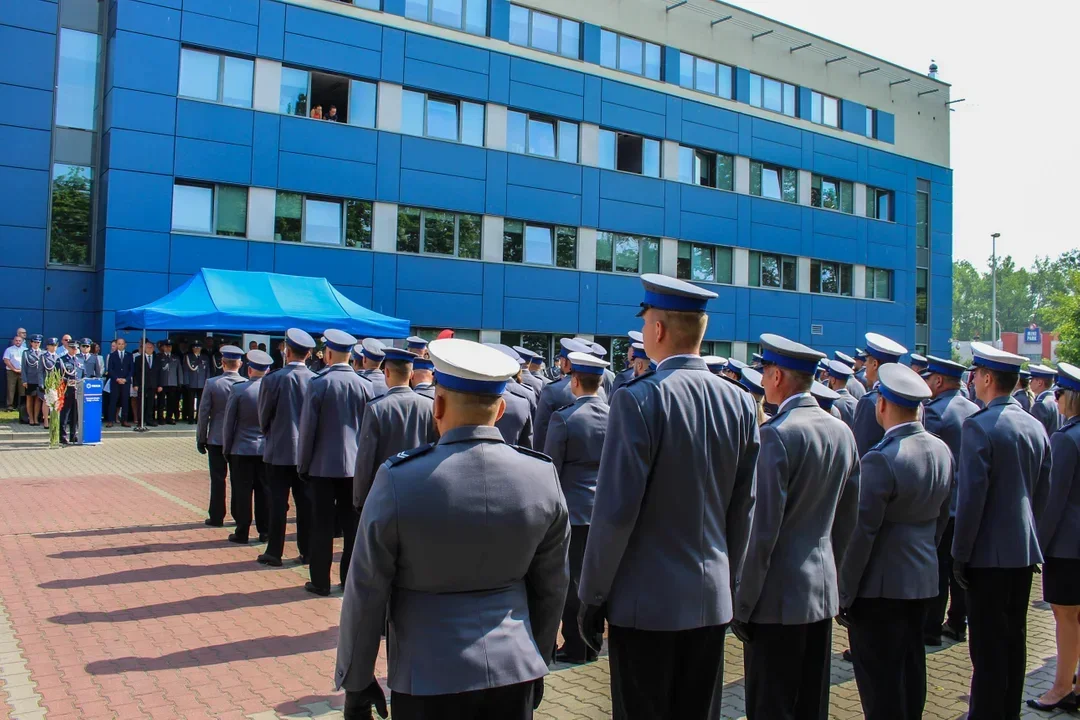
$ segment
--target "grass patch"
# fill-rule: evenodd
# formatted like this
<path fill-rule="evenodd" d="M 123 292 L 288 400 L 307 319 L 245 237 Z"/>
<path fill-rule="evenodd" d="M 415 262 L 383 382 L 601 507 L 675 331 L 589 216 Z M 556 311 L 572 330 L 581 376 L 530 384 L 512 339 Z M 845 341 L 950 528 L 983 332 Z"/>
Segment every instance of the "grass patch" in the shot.
<path fill-rule="evenodd" d="M 0 424 L 6 424 L 17 423 L 19 418 L 17 410 L 8 411 L 0 409 Z"/>

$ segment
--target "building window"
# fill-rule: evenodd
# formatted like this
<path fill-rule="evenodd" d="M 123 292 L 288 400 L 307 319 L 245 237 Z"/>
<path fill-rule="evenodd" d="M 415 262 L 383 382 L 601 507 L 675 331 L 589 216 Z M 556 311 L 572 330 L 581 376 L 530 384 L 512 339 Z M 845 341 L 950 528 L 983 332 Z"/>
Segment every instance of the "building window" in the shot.
<path fill-rule="evenodd" d="M 726 359 L 731 357 L 732 345 L 731 341 L 703 341 L 700 346 L 700 355 L 705 356 L 711 355 Z"/>
<path fill-rule="evenodd" d="M 241 237 L 246 235 L 248 189 L 243 187 L 185 182 L 177 182 L 174 186 L 172 217 L 172 228 L 174 232 Z"/>
<path fill-rule="evenodd" d="M 811 205 L 818 208 L 837 210 L 851 215 L 854 211 L 853 183 L 813 174 L 811 190 Z"/>
<path fill-rule="evenodd" d="M 524 46 L 574 59 L 580 59 L 580 22 L 563 18 L 516 5 L 510 5 L 510 28 L 509 43 Z"/>
<path fill-rule="evenodd" d="M 732 252 L 731 248 L 700 244 L 680 241 L 678 246 L 676 278 L 695 281 L 729 284 L 732 282 Z"/>
<path fill-rule="evenodd" d="M 545 265 L 572 269 L 576 267 L 577 229 L 573 227 L 538 225 L 510 219 L 504 221 L 504 247 L 503 258 L 505 262 Z"/>
<path fill-rule="evenodd" d="M 879 188 L 867 187 L 866 192 L 866 216 L 870 218 L 889 221 L 893 221 L 893 192 Z"/>
<path fill-rule="evenodd" d="M 872 139 L 877 137 L 877 110 L 873 108 L 867 107 L 865 110 L 865 136 Z"/>
<path fill-rule="evenodd" d="M 916 248 L 929 248 L 929 182 L 919 179 L 918 183 L 916 197 L 916 222 L 915 226 L 916 244 Z"/>
<path fill-rule="evenodd" d="M 750 74 L 750 102 L 752 106 L 769 110 L 793 117 L 796 115 L 796 89 L 793 85 L 769 78 L 754 74 Z"/>
<path fill-rule="evenodd" d="M 752 161 L 750 167 L 750 193 L 756 196 L 774 199 L 792 203 L 798 203 L 798 170 Z"/>
<path fill-rule="evenodd" d="M 744 360 L 748 365 L 754 365 L 754 360 L 753 356 L 756 354 L 760 354 L 760 343 L 747 342 Z"/>
<path fill-rule="evenodd" d="M 597 235 L 596 271 L 603 271 L 638 274 L 659 272 L 660 241 L 655 238 L 601 231 Z"/>
<path fill-rule="evenodd" d="M 91 200 L 92 172 L 90 167 L 57 163 L 53 165 L 50 226 L 49 260 L 51 264 L 74 266 L 91 266 L 92 208 Z"/>
<path fill-rule="evenodd" d="M 60 29 L 59 64 L 57 74 L 56 113 L 56 126 L 88 130 L 95 130 L 95 116 L 99 43 L 99 35 L 65 28 Z"/>
<path fill-rule="evenodd" d="M 679 182 L 733 191 L 734 160 L 733 156 L 687 147 L 679 146 Z"/>
<path fill-rule="evenodd" d="M 578 127 L 576 123 L 514 111 L 507 111 L 507 149 L 511 152 L 541 156 L 574 163 L 578 162 Z"/>
<path fill-rule="evenodd" d="M 461 30 L 472 34 L 487 35 L 487 0 L 405 0 L 405 16 L 412 19 Z"/>
<path fill-rule="evenodd" d="M 254 69 L 254 64 L 252 60 L 187 48 L 182 48 L 181 55 L 179 89 L 179 96 L 240 107 L 250 108 L 252 104 Z"/>
<path fill-rule="evenodd" d="M 839 99 L 813 91 L 811 94 L 811 122 L 832 127 L 839 127 Z"/>
<path fill-rule="evenodd" d="M 398 212 L 397 248 L 399 252 L 432 254 L 480 260 L 481 216 L 402 206 Z"/>
<path fill-rule="evenodd" d="M 892 281 L 891 283 L 892 272 L 889 270 L 867 267 L 865 281 L 865 296 L 870 299 L 885 300 L 892 300 Z"/>
<path fill-rule="evenodd" d="M 599 133 L 599 166 L 604 169 L 615 170 L 659 178 L 661 166 L 661 146 L 659 141 L 630 134 L 601 129 Z"/>
<path fill-rule="evenodd" d="M 657 80 L 661 78 L 661 55 L 660 46 L 655 44 L 607 30 L 601 30 L 601 57 L 600 62 L 602 66 Z"/>
<path fill-rule="evenodd" d="M 275 226 L 275 240 L 366 249 L 371 249 L 372 220 L 372 207 L 371 202 L 306 196 L 296 193 L 278 191 L 276 201 Z"/>
<path fill-rule="evenodd" d="M 775 288 L 795 291 L 797 287 L 797 259 L 791 256 L 753 251 L 749 251 L 749 285 L 757 287 Z"/>
<path fill-rule="evenodd" d="M 282 67 L 279 113 L 352 124 L 360 127 L 375 128 L 377 84 L 320 72 Z"/>
<path fill-rule="evenodd" d="M 711 61 L 685 53 L 680 54 L 680 77 L 679 82 L 682 87 L 696 90 L 728 99 L 732 99 L 733 73 L 733 67 L 724 64 Z"/>
<path fill-rule="evenodd" d="M 484 143 L 484 105 L 405 89 L 402 94 L 402 133 L 456 142 L 482 147 Z"/>
<path fill-rule="evenodd" d="M 810 292 L 824 294 L 836 295 L 848 297 L 852 296 L 853 274 L 853 266 L 849 264 L 828 261 L 810 260 Z"/>

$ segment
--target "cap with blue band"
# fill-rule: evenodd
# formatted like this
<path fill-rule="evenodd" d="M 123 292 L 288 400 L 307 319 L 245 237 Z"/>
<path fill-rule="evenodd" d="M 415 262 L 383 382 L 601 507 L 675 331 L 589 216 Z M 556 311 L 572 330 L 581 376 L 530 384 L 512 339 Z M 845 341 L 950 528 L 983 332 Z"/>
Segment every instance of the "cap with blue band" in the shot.
<path fill-rule="evenodd" d="M 505 390 L 508 380 L 520 371 L 520 365 L 498 349 L 463 339 L 449 338 L 430 342 L 427 348 L 434 366 L 434 375 L 438 385 L 448 390 L 472 394 L 501 395 Z"/>
<path fill-rule="evenodd" d="M 927 366 L 923 373 L 936 374 L 956 378 L 962 377 L 963 373 L 967 368 L 961 364 L 933 356 L 927 356 Z"/>
<path fill-rule="evenodd" d="M 1001 350 L 982 342 L 972 342 L 970 347 L 973 354 L 973 361 L 975 366 L 1006 373 L 1019 373 L 1021 364 L 1027 362 L 1027 358 Z"/>
<path fill-rule="evenodd" d="M 424 358 L 416 357 L 413 361 L 413 370 L 433 370 L 434 364 L 429 360 Z"/>
<path fill-rule="evenodd" d="M 386 347 L 384 351 L 384 359 L 388 361 L 396 361 L 410 363 L 414 363 L 418 355 L 410 350 L 391 347 Z"/>
<path fill-rule="evenodd" d="M 825 357 L 824 353 L 817 351 L 810 347 L 775 334 L 767 333 L 760 336 L 760 342 L 762 346 L 762 361 L 766 364 L 773 364 L 783 368 L 812 375 L 817 371 L 819 361 Z"/>
<path fill-rule="evenodd" d="M 327 348 L 333 351 L 342 353 L 351 352 L 357 341 L 355 337 L 348 333 L 337 329 L 329 329 L 324 332 L 324 342 Z"/>
<path fill-rule="evenodd" d="M 632 359 L 642 359 L 647 360 L 649 359 L 647 354 L 642 343 L 635 342 L 631 345 L 632 351 Z"/>
<path fill-rule="evenodd" d="M 833 360 L 828 363 L 828 374 L 832 377 L 841 380 L 846 380 L 852 377 L 854 372 L 851 366 L 841 360 Z"/>
<path fill-rule="evenodd" d="M 926 383 L 918 373 L 907 366 L 897 363 L 882 364 L 878 371 L 878 382 L 877 389 L 882 397 L 887 401 L 895 405 L 910 409 L 918 408 L 924 400 L 929 399 L 932 394 Z"/>
<path fill-rule="evenodd" d="M 848 366 L 849 367 L 853 367 L 855 362 L 854 358 L 840 351 L 834 351 L 834 359 Z"/>
<path fill-rule="evenodd" d="M 741 370 L 747 367 L 747 364 L 735 358 L 729 358 L 724 369 L 727 371 L 737 375 L 741 372 Z"/>
<path fill-rule="evenodd" d="M 722 357 L 714 356 L 706 356 L 702 358 L 710 372 L 717 373 L 721 371 L 726 367 L 727 359 Z"/>
<path fill-rule="evenodd" d="M 247 364 L 249 368 L 258 371 L 266 371 L 273 363 L 273 359 L 267 352 L 255 349 L 250 351 L 246 354 Z"/>
<path fill-rule="evenodd" d="M 840 396 L 838 393 L 820 382 L 814 381 L 811 387 L 811 394 L 817 401 L 820 407 L 827 411 L 831 409 L 834 403 Z"/>
<path fill-rule="evenodd" d="M 225 345 L 220 348 L 220 353 L 223 359 L 234 360 L 240 360 L 244 358 L 244 352 L 241 348 L 231 345 Z"/>
<path fill-rule="evenodd" d="M 1028 369 L 1033 379 L 1039 379 L 1052 381 L 1056 378 L 1058 371 L 1051 367 L 1039 364 L 1033 364 L 1028 366 Z"/>
<path fill-rule="evenodd" d="M 762 382 L 762 373 L 749 367 L 744 367 L 739 371 L 740 377 L 740 384 L 753 395 L 763 397 L 765 394 Z"/>
<path fill-rule="evenodd" d="M 1061 362 L 1058 366 L 1057 380 L 1056 385 L 1061 388 L 1077 392 L 1080 392 L 1080 368 L 1069 363 Z"/>
<path fill-rule="evenodd" d="M 649 308 L 672 311 L 689 312 L 704 312 L 709 300 L 719 297 L 716 293 L 703 289 L 685 281 L 654 273 L 641 275 L 641 280 L 645 289 L 645 297 L 641 304 L 640 316 Z"/>
<path fill-rule="evenodd" d="M 590 344 L 586 344 L 577 340 L 570 338 L 563 338 L 559 340 L 561 347 L 559 357 L 566 358 L 572 352 L 580 352 L 588 354 L 592 354 L 592 348 Z"/>
<path fill-rule="evenodd" d="M 316 344 L 311 335 L 301 329 L 295 328 L 289 328 L 285 335 L 285 341 L 287 346 L 300 352 L 306 352 L 314 348 Z"/>
<path fill-rule="evenodd" d="M 866 333 L 865 337 L 866 341 L 867 347 L 865 352 L 879 361 L 879 363 L 894 363 L 899 362 L 900 357 L 908 352 L 905 347 L 885 336 L 877 333 Z"/>
<path fill-rule="evenodd" d="M 571 367 L 573 373 L 578 373 L 594 375 L 603 375 L 605 368 L 610 364 L 588 353 L 576 352 L 571 352 L 568 357 Z"/>
<path fill-rule="evenodd" d="M 417 336 L 411 336 L 406 339 L 407 348 L 411 350 L 422 350 L 427 347 L 428 341 L 421 337 Z"/>
<path fill-rule="evenodd" d="M 385 358 L 385 353 L 387 346 L 380 341 L 374 338 L 365 338 L 358 346 L 354 347 L 354 352 L 358 355 L 375 362 L 382 362 Z"/>

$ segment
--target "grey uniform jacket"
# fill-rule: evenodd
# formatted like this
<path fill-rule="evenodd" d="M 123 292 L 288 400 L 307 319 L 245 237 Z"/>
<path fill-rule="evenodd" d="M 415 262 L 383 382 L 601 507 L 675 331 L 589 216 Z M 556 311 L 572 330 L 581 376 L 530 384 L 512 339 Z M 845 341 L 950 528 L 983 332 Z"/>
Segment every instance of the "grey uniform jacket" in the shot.
<path fill-rule="evenodd" d="M 590 524 L 593 509 L 597 478 L 607 429 L 609 406 L 597 396 L 578 397 L 574 404 L 559 410 L 552 414 L 543 452 L 550 457 L 559 477 L 570 515 L 570 525 L 578 526 Z"/>
<path fill-rule="evenodd" d="M 847 388 L 843 388 L 837 391 L 840 397 L 833 403 L 833 408 L 838 411 L 840 419 L 853 431 L 854 425 L 855 412 L 858 404 L 858 397 Z M 863 395 L 865 395 L 865 390 L 858 382 L 853 383 L 859 387 Z"/>
<path fill-rule="evenodd" d="M 1031 412 L 1032 404 L 1032 399 L 1023 388 L 1013 392 L 1012 396 L 1026 412 Z"/>
<path fill-rule="evenodd" d="M 603 377 L 601 383 L 601 387 L 603 390 L 602 396 L 606 398 L 610 396 L 613 391 L 613 384 L 616 378 L 615 374 L 610 369 L 606 368 L 603 371 Z"/>
<path fill-rule="evenodd" d="M 387 394 L 368 403 L 364 415 L 360 433 L 353 476 L 353 503 L 358 512 L 362 509 L 379 466 L 392 456 L 397 454 L 437 440 L 432 401 L 406 386 L 388 388 Z"/>
<path fill-rule="evenodd" d="M 791 625 L 814 623 L 832 617 L 838 612 L 837 569 L 841 564 L 857 519 L 859 502 L 859 460 L 851 432 L 842 422 L 822 410 L 813 397 L 803 395 L 793 400 L 761 427 L 761 448 L 757 463 L 757 480 L 752 529 L 736 587 L 735 618 L 742 621 Z"/>
<path fill-rule="evenodd" d="M 866 379 L 866 371 L 865 367 L 858 371 L 853 374 L 853 378 L 861 384 L 864 388 L 864 390 L 868 389 L 868 383 Z"/>
<path fill-rule="evenodd" d="M 182 374 L 181 369 L 181 357 L 172 354 L 158 353 L 154 361 L 158 365 L 159 379 L 161 387 L 166 388 L 171 388 L 178 387 L 181 383 Z"/>
<path fill-rule="evenodd" d="M 551 414 L 556 410 L 572 403 L 575 398 L 569 387 L 570 376 L 566 376 L 546 385 L 543 390 L 538 401 L 534 423 L 534 441 L 536 448 L 545 447 L 546 433 Z"/>
<path fill-rule="evenodd" d="M 519 445 L 530 449 L 534 447 L 534 432 L 529 402 L 519 395 L 512 392 L 509 383 L 502 396 L 506 406 L 502 417 L 495 423 L 495 427 L 500 431 L 505 442 L 515 445 Z"/>
<path fill-rule="evenodd" d="M 414 388 L 414 392 L 430 399 L 434 401 L 435 393 L 435 385 L 426 383 L 418 385 Z"/>
<path fill-rule="evenodd" d="M 943 441 L 949 449 L 952 457 L 953 480 L 951 488 L 950 515 L 955 516 L 958 493 L 958 483 L 956 479 L 959 471 L 962 427 L 965 420 L 979 410 L 978 406 L 968 400 L 965 393 L 958 388 L 943 393 L 924 404 L 922 421 L 925 429 Z"/>
<path fill-rule="evenodd" d="M 383 396 L 387 393 L 388 389 L 383 371 L 378 369 L 362 370 L 357 373 L 358 375 L 371 383 L 371 390 L 370 394 L 372 399 L 378 398 Z"/>
<path fill-rule="evenodd" d="M 300 418 L 314 374 L 303 363 L 287 365 L 280 370 L 264 376 L 259 393 L 259 425 L 265 437 L 263 460 L 268 464 L 282 466 L 296 466 L 299 435 Z"/>
<path fill-rule="evenodd" d="M 949 519 L 950 488 L 953 483 L 952 457 L 946 444 L 925 430 L 919 422 L 895 428 L 861 460 L 858 520 L 840 568 L 840 607 L 850 607 L 857 597 L 913 600 L 937 597 L 939 590 L 937 547 Z"/>
<path fill-rule="evenodd" d="M 1044 427 L 1048 437 L 1053 435 L 1062 424 L 1062 418 L 1058 410 L 1053 391 L 1045 391 L 1036 398 L 1029 411 Z"/>
<path fill-rule="evenodd" d="M 103 360 L 100 355 L 92 354 L 80 354 L 76 356 L 81 359 L 83 363 L 83 372 L 85 378 L 102 378 L 104 375 L 104 367 Z"/>
<path fill-rule="evenodd" d="M 355 471 L 358 438 L 366 406 L 371 399 L 370 392 L 371 384 L 362 379 L 346 364 L 335 364 L 325 369 L 311 380 L 307 398 L 301 413 L 297 454 L 297 472 L 313 477 L 332 478 L 351 478 Z"/>
<path fill-rule="evenodd" d="M 196 355 L 190 352 L 181 357 L 181 367 L 184 377 L 182 384 L 193 389 L 203 389 L 209 376 L 209 370 L 210 362 L 207 356 L 203 354 Z"/>
<path fill-rule="evenodd" d="M 379 468 L 361 516 L 341 612 L 335 686 L 360 691 L 372 681 L 389 599 L 388 684 L 392 691 L 420 695 L 457 693 L 527 682 L 545 675 L 552 655 L 569 580 L 567 557 L 570 532 L 565 504 L 553 466 L 540 454 L 506 445 L 495 427 L 471 427 L 451 429 L 438 442 L 392 458 Z"/>
<path fill-rule="evenodd" d="M 524 399 L 528 404 L 530 417 L 534 417 L 538 402 L 538 397 L 531 387 L 525 384 L 517 382 L 513 380 L 508 380 L 506 387 L 507 390 L 518 397 Z"/>
<path fill-rule="evenodd" d="M 24 384 L 40 385 L 44 383 L 44 377 L 45 373 L 43 365 L 43 358 L 44 352 L 40 350 L 27 349 L 23 351 L 21 368 L 22 370 L 22 380 Z"/>
<path fill-rule="evenodd" d="M 197 440 L 199 444 L 207 445 L 222 446 L 224 439 L 223 427 L 225 419 L 226 405 L 234 385 L 245 381 L 237 372 L 226 372 L 207 382 L 198 405 Z"/>
<path fill-rule="evenodd" d="M 609 399 L 614 392 L 622 387 L 634 377 L 634 369 L 631 367 L 621 372 L 616 376 L 609 394 Z"/>
<path fill-rule="evenodd" d="M 863 397 L 867 391 L 865 385 L 853 375 L 846 381 L 846 389 L 851 396 L 857 401 Z"/>
<path fill-rule="evenodd" d="M 1050 488 L 1047 504 L 1038 526 L 1038 536 L 1041 549 L 1046 557 L 1079 559 L 1080 555 L 1080 416 L 1074 416 L 1050 438 L 1053 461 L 1050 477 Z"/>
<path fill-rule="evenodd" d="M 533 391 L 535 397 L 534 404 L 538 398 L 544 386 L 544 382 L 538 377 L 533 375 L 530 371 L 526 370 L 522 372 L 522 378 L 521 383 Z"/>
<path fill-rule="evenodd" d="M 673 631 L 726 624 L 732 617 L 731 592 L 749 534 L 759 442 L 756 408 L 749 393 L 709 372 L 701 357 L 673 357 L 655 372 L 641 375 L 613 395 L 579 589 L 581 602 L 597 605 L 607 602 L 609 622 L 621 627 L 660 631 Z"/>
<path fill-rule="evenodd" d="M 1031 566 L 1043 561 L 1036 532 L 1049 490 L 1051 459 L 1049 441 L 1043 428 L 1014 398 L 1003 396 L 994 399 L 983 409 L 970 416 L 963 424 L 960 463 L 958 478 L 959 489 L 952 552 L 954 559 L 974 567 L 1018 568 Z"/>
<path fill-rule="evenodd" d="M 226 405 L 226 415 L 224 423 L 223 450 L 224 455 L 262 456 L 264 448 L 264 436 L 260 426 L 258 401 L 263 378 L 257 378 L 239 384 L 232 389 Z"/>
<path fill-rule="evenodd" d="M 875 408 L 880 394 L 876 389 L 871 389 L 859 400 L 856 407 L 852 429 L 860 457 L 867 452 L 883 438 L 884 430 L 877 421 Z"/>

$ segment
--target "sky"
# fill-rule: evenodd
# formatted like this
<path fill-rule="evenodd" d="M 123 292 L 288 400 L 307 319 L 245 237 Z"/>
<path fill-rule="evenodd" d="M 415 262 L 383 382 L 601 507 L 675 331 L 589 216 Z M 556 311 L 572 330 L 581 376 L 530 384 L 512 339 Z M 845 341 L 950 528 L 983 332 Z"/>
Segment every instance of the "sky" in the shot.
<path fill-rule="evenodd" d="M 862 0 L 832 0 L 826 3 L 797 0 L 731 0 L 739 6 L 917 71 L 926 72 L 932 58 L 939 64 L 939 79 L 952 84 L 951 99 L 967 98 L 951 116 L 951 165 L 954 171 L 953 259 L 971 261 L 977 268 L 989 267 L 992 233 L 1001 233 L 996 245 L 1000 257 L 1011 255 L 1019 266 L 1030 267 L 1036 256 L 1057 256 L 1080 245 L 1080 231 L 1073 219 L 1080 197 L 1069 190 L 1080 171 L 1080 132 L 1076 111 L 1080 107 L 1074 74 L 1076 54 L 1067 36 L 1080 22 L 1080 3 L 988 4 L 971 0 L 905 0 L 900 3 L 879 3 Z"/>

